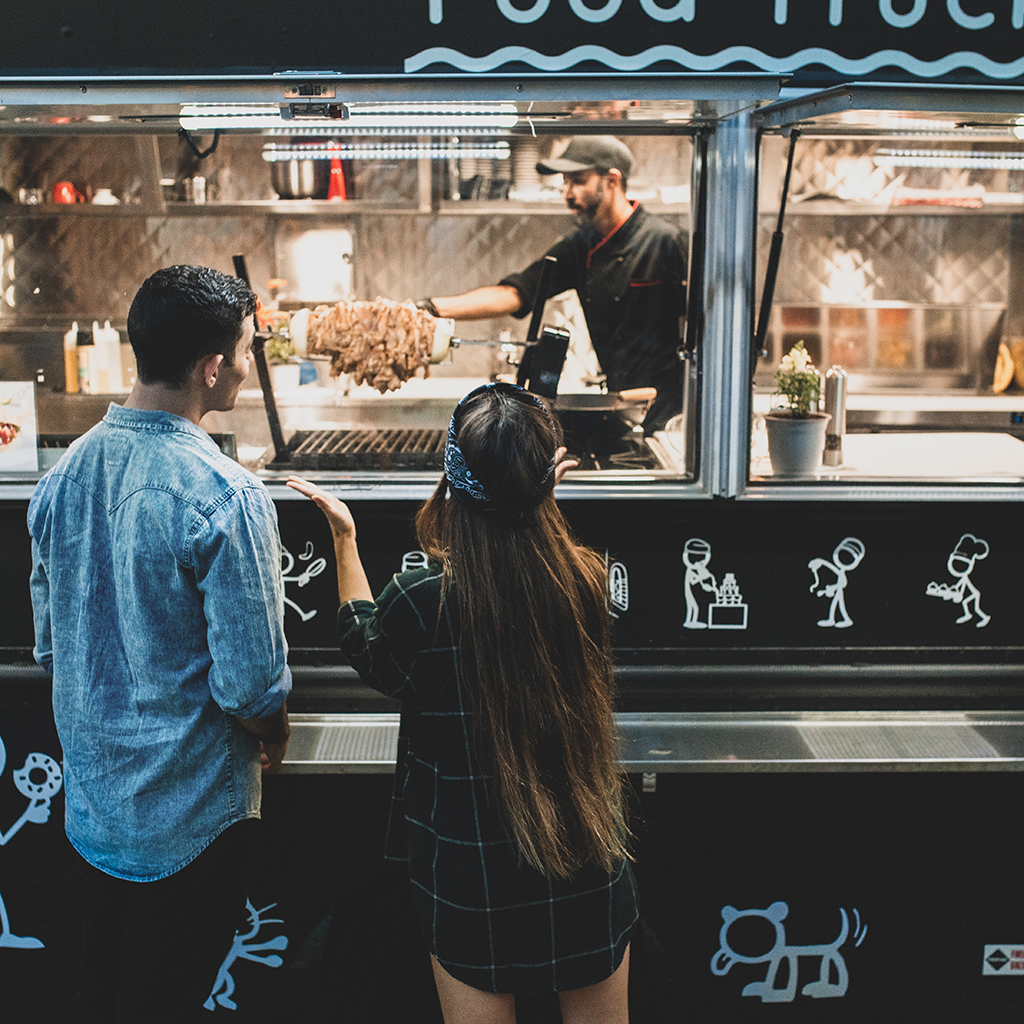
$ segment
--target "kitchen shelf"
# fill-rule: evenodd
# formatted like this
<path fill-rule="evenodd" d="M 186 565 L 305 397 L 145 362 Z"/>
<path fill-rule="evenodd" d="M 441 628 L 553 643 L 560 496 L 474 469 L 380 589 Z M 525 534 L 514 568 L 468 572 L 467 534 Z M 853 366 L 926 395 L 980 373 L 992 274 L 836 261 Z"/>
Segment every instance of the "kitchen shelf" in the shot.
<path fill-rule="evenodd" d="M 91 204 L 44 204 L 36 206 L 13 204 L 0 207 L 0 218 L 39 219 L 70 216 L 75 217 L 177 217 L 191 218 L 247 216 L 255 214 L 289 216 L 310 216 L 333 218 L 344 218 L 366 213 L 406 215 L 428 212 L 413 203 L 398 205 L 357 201 L 340 202 L 325 200 L 253 200 L 255 201 L 194 203 L 168 202 L 162 207 L 150 204 L 95 205 Z"/>
<path fill-rule="evenodd" d="M 80 217 L 143 217 L 164 215 L 157 207 L 141 204 L 98 205 L 92 204 L 60 204 L 50 203 L 35 205 L 13 203 L 0 205 L 0 220 L 9 219 L 43 219 L 62 218 L 67 216 Z"/>
<path fill-rule="evenodd" d="M 565 217 L 570 214 L 563 203 L 527 203 L 507 201 L 444 201 L 435 209 L 426 209 L 414 203 L 388 204 L 357 200 L 339 202 L 327 200 L 254 200 L 237 202 L 210 202 L 202 204 L 169 201 L 163 208 L 145 204 L 100 205 L 86 204 L 46 204 L 38 205 L 6 204 L 0 207 L 0 219 L 51 219 L 56 217 L 177 218 L 231 217 L 255 215 L 341 219 L 364 215 L 387 216 L 436 215 L 453 216 L 554 215 Z M 653 214 L 680 215 L 689 212 L 688 204 L 645 203 L 644 208 Z"/>
<path fill-rule="evenodd" d="M 505 200 L 447 200 L 441 202 L 437 212 L 444 215 L 489 216 L 514 215 L 518 214 L 571 216 L 564 202 L 543 201 L 534 203 Z M 688 213 L 690 208 L 689 203 L 667 204 L 643 200 L 641 204 L 648 212 L 659 215 L 684 214 Z"/>
<path fill-rule="evenodd" d="M 58 217 L 226 217 L 258 214 L 295 217 L 343 218 L 361 215 L 391 215 L 500 216 L 505 215 L 568 216 L 564 203 L 496 200 L 443 200 L 434 208 L 427 209 L 413 202 L 392 204 L 361 200 L 336 201 L 326 200 L 273 200 L 198 203 L 168 202 L 163 208 L 147 204 L 96 205 L 92 204 L 55 204 L 27 205 L 15 203 L 0 205 L 0 219 L 42 219 Z M 787 206 L 787 217 L 950 216 L 995 216 L 1024 215 L 1024 204 L 992 204 L 976 208 L 944 206 L 882 206 L 822 201 Z M 691 205 L 643 201 L 644 208 L 655 215 L 686 215 Z M 758 214 L 763 217 L 777 217 L 778 208 L 762 207 Z"/>
<path fill-rule="evenodd" d="M 166 204 L 166 216 L 173 217 L 240 216 L 254 214 L 264 214 L 274 216 L 333 218 L 345 218 L 364 214 L 387 215 L 412 215 L 430 213 L 415 203 L 381 203 L 357 200 L 340 201 L 307 199 L 287 200 L 274 199 L 233 202 L 212 202 L 201 204 L 170 202 Z"/>
<path fill-rule="evenodd" d="M 899 206 L 862 204 L 850 202 L 825 200 L 812 200 L 804 202 L 787 204 L 786 213 L 787 219 L 799 216 L 841 217 L 918 216 L 995 216 L 1024 215 L 1024 204 L 984 204 L 980 207 L 967 207 L 932 205 L 907 205 Z M 758 215 L 777 217 L 778 207 L 761 206 Z"/>

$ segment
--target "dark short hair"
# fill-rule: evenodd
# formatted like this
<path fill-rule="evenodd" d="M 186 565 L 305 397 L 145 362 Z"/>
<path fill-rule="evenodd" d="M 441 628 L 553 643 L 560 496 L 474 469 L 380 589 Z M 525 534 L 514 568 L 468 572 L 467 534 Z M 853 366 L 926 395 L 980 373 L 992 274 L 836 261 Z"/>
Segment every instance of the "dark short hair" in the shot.
<path fill-rule="evenodd" d="M 139 379 L 146 384 L 162 383 L 175 387 L 183 386 L 196 363 L 210 355 L 221 354 L 230 359 L 242 334 L 244 320 L 256 312 L 257 296 L 244 281 L 208 268 L 189 265 L 176 265 L 154 272 L 140 287 L 131 305 L 127 323 L 129 339 L 134 352 Z"/>

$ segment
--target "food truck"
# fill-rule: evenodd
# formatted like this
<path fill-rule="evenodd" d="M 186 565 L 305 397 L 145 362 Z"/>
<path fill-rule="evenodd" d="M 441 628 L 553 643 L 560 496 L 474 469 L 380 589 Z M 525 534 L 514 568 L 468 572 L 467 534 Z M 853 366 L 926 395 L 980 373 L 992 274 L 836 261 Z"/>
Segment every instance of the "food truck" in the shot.
<path fill-rule="evenodd" d="M 39 475 L 128 392 L 135 371 L 124 322 L 137 285 L 157 267 L 187 261 L 247 275 L 268 313 L 266 356 L 233 410 L 203 421 L 219 446 L 264 480 L 280 512 L 294 731 L 283 774 L 264 780 L 267 856 L 253 883 L 249 912 L 207 1008 L 237 1018 L 432 1019 L 430 974 L 380 860 L 399 709 L 360 684 L 334 643 L 333 546 L 319 512 L 283 485 L 292 470 L 315 480 L 352 506 L 372 587 L 421 560 L 410 520 L 436 483 L 450 409 L 477 383 L 523 372 L 549 335 L 568 342 L 552 401 L 580 464 L 557 490 L 576 535 L 606 555 L 614 626 L 622 768 L 630 777 L 643 922 L 635 941 L 630 1003 L 637 1021 L 716 1015 L 746 1021 L 767 1012 L 802 1020 L 1012 1020 L 1024 1009 L 1024 906 L 1013 880 L 1024 737 L 1019 520 L 1024 470 L 1024 7 L 1018 0 L 699 2 L 695 0 L 386 0 L 374 18 L 358 7 L 196 4 L 0 14 L 0 517 L 5 533 L 0 662 L 0 957 L 5 1005 L 28 1019 L 56 1019 L 69 1004 L 76 945 L 74 898 L 61 828 L 60 758 L 45 675 L 33 663 L 26 507 Z M 652 434 L 642 428 L 650 396 L 603 387 L 578 295 L 536 302 L 531 318 L 441 323 L 422 371 L 382 394 L 305 343 L 308 318 L 339 303 L 412 300 L 494 283 L 535 260 L 572 227 L 558 183 L 535 169 L 572 135 L 616 135 L 635 155 L 629 195 L 686 239 L 687 299 L 679 334 L 682 412 Z M 798 342 L 821 375 L 821 432 L 808 467 L 786 471 L 777 448 L 778 371 Z"/>

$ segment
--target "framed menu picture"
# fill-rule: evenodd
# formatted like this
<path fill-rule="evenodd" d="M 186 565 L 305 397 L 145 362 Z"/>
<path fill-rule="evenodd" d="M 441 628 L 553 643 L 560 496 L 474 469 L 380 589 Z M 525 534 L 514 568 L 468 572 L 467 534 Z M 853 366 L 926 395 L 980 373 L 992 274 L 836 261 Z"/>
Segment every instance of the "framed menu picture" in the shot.
<path fill-rule="evenodd" d="M 34 382 L 18 382 L 0 381 L 0 473 L 38 471 L 37 429 Z"/>

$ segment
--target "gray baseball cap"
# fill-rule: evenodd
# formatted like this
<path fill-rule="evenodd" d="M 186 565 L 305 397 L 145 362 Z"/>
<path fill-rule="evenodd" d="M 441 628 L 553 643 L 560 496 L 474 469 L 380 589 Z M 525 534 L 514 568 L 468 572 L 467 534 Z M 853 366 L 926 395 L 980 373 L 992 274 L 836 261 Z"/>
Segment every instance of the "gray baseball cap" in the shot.
<path fill-rule="evenodd" d="M 591 169 L 595 169 L 604 172 L 614 168 L 619 170 L 625 179 L 629 176 L 633 159 L 630 150 L 614 136 L 574 136 L 560 157 L 536 163 L 536 169 L 539 174 L 569 173 Z"/>

